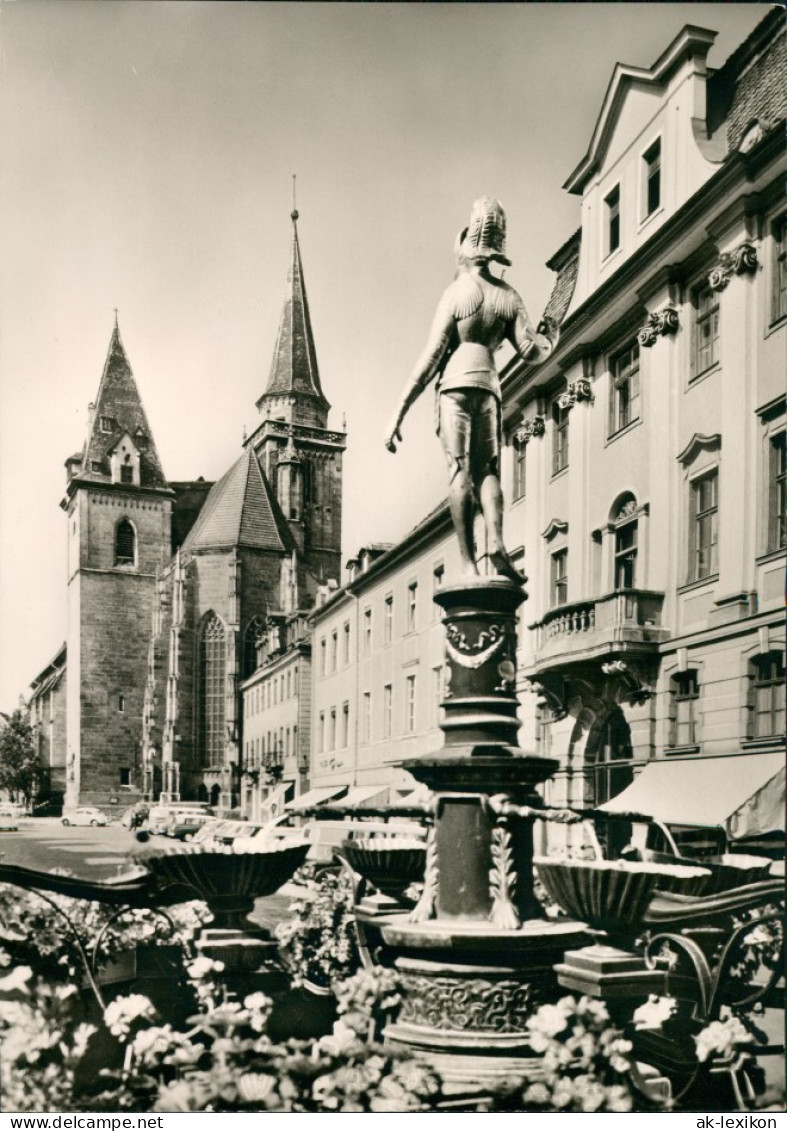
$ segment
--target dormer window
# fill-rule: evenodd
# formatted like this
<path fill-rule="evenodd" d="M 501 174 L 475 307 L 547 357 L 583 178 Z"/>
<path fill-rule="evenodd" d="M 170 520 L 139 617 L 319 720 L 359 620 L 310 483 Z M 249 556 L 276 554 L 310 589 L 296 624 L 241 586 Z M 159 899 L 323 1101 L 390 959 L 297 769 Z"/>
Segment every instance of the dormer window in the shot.
<path fill-rule="evenodd" d="M 110 453 L 111 475 L 113 483 L 140 486 L 140 457 L 138 449 L 126 432 Z"/>
<path fill-rule="evenodd" d="M 616 186 L 605 198 L 606 228 L 606 243 L 605 254 L 609 255 L 620 247 L 620 187 Z"/>
<path fill-rule="evenodd" d="M 113 428 L 112 418 L 105 416 L 100 416 L 100 429 L 102 433 L 111 433 Z"/>
<path fill-rule="evenodd" d="M 644 171 L 644 217 L 646 218 L 653 214 L 659 207 L 661 203 L 661 139 L 657 139 L 643 155 Z"/>
<path fill-rule="evenodd" d="M 91 471 L 100 473 L 102 470 L 102 466 L 101 461 L 92 460 L 91 463 Z"/>

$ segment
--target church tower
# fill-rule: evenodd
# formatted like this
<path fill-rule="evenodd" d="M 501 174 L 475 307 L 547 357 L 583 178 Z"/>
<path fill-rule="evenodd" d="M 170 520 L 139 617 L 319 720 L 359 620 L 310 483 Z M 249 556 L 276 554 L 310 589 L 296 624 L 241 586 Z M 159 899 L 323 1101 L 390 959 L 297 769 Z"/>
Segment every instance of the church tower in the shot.
<path fill-rule="evenodd" d="M 167 484 L 116 320 L 95 404 L 91 405 L 87 438 L 83 451 L 67 460 L 67 492 L 61 505 L 68 515 L 67 754 L 65 809 L 81 804 L 107 806 L 109 811 L 138 799 L 142 790 L 142 720 L 149 634 L 157 569 L 171 554 L 172 491 Z"/>
<path fill-rule="evenodd" d="M 345 433 L 328 430 L 329 403 L 322 391 L 302 267 L 297 228 L 298 211 L 291 212 L 292 226 L 291 259 L 284 303 L 267 387 L 256 405 L 263 419 L 247 442 L 257 454 L 266 477 L 289 524 L 301 560 L 317 581 L 341 577 L 342 455 L 345 449 Z"/>

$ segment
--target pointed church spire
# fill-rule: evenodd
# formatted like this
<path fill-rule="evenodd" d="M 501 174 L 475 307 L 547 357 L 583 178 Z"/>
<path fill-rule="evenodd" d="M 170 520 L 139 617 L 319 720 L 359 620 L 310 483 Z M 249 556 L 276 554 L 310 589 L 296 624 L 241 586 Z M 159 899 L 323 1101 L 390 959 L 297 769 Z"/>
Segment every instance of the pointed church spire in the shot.
<path fill-rule="evenodd" d="M 133 374 L 121 339 L 116 309 L 115 320 L 107 355 L 90 421 L 87 441 L 79 475 L 94 480 L 109 480 L 112 476 L 112 456 L 120 441 L 129 436 L 138 454 L 139 466 L 138 486 L 166 489 L 167 485 Z"/>
<path fill-rule="evenodd" d="M 326 413 L 330 406 L 321 388 L 315 347 L 303 274 L 297 230 L 298 211 L 294 207 L 291 213 L 292 227 L 291 260 L 284 306 L 281 316 L 268 384 L 264 394 L 257 400 L 257 408 L 261 410 L 266 398 L 297 395 L 315 399 Z"/>

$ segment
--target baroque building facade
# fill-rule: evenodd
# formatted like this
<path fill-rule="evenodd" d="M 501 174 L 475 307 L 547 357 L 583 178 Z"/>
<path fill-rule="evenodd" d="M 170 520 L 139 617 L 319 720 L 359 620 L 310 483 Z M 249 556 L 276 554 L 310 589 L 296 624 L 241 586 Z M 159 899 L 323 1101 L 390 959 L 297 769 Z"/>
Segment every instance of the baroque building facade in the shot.
<path fill-rule="evenodd" d="M 783 142 L 785 38 L 784 14 L 773 10 L 719 71 L 706 64 L 715 33 L 687 26 L 650 69 L 616 68 L 586 154 L 564 186 L 581 200 L 581 227 L 552 260 L 559 274 L 548 312 L 561 322 L 561 343 L 537 375 L 515 361 L 502 375 L 514 476 L 509 522 L 521 530 L 534 580 L 521 639 L 520 670 L 533 692 L 526 718 L 529 743 L 560 760 L 562 770 L 550 785 L 552 801 L 599 805 L 621 791 L 651 758 L 682 760 L 746 752 L 750 774 L 775 763 L 755 758 L 782 748 L 785 733 L 783 587 L 785 556 L 785 230 Z"/>

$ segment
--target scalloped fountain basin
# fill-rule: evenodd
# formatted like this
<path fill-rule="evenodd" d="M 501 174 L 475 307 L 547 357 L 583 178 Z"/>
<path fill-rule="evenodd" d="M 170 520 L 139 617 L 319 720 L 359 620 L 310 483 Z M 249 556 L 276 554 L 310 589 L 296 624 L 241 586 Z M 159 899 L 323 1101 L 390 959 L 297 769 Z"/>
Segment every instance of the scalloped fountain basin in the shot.
<path fill-rule="evenodd" d="M 272 847 L 268 844 L 258 849 L 187 844 L 164 848 L 152 847 L 134 853 L 133 860 L 147 869 L 157 882 L 162 891 L 190 890 L 191 898 L 204 899 L 213 913 L 218 927 L 246 926 L 246 913 L 252 910 L 255 899 L 273 894 L 288 881 L 305 859 L 309 849 L 308 843 Z"/>
<path fill-rule="evenodd" d="M 550 897 L 568 914 L 587 923 L 593 928 L 615 934 L 636 932 L 657 889 L 685 892 L 686 887 L 708 877 L 708 870 L 700 867 L 623 861 L 589 861 L 543 857 L 536 857 L 534 861 L 539 876 Z"/>
<path fill-rule="evenodd" d="M 425 848 L 424 841 L 415 837 L 392 836 L 362 838 L 346 840 L 342 843 L 342 852 L 352 868 L 386 895 L 397 898 L 413 883 L 423 881 L 425 866 Z"/>

